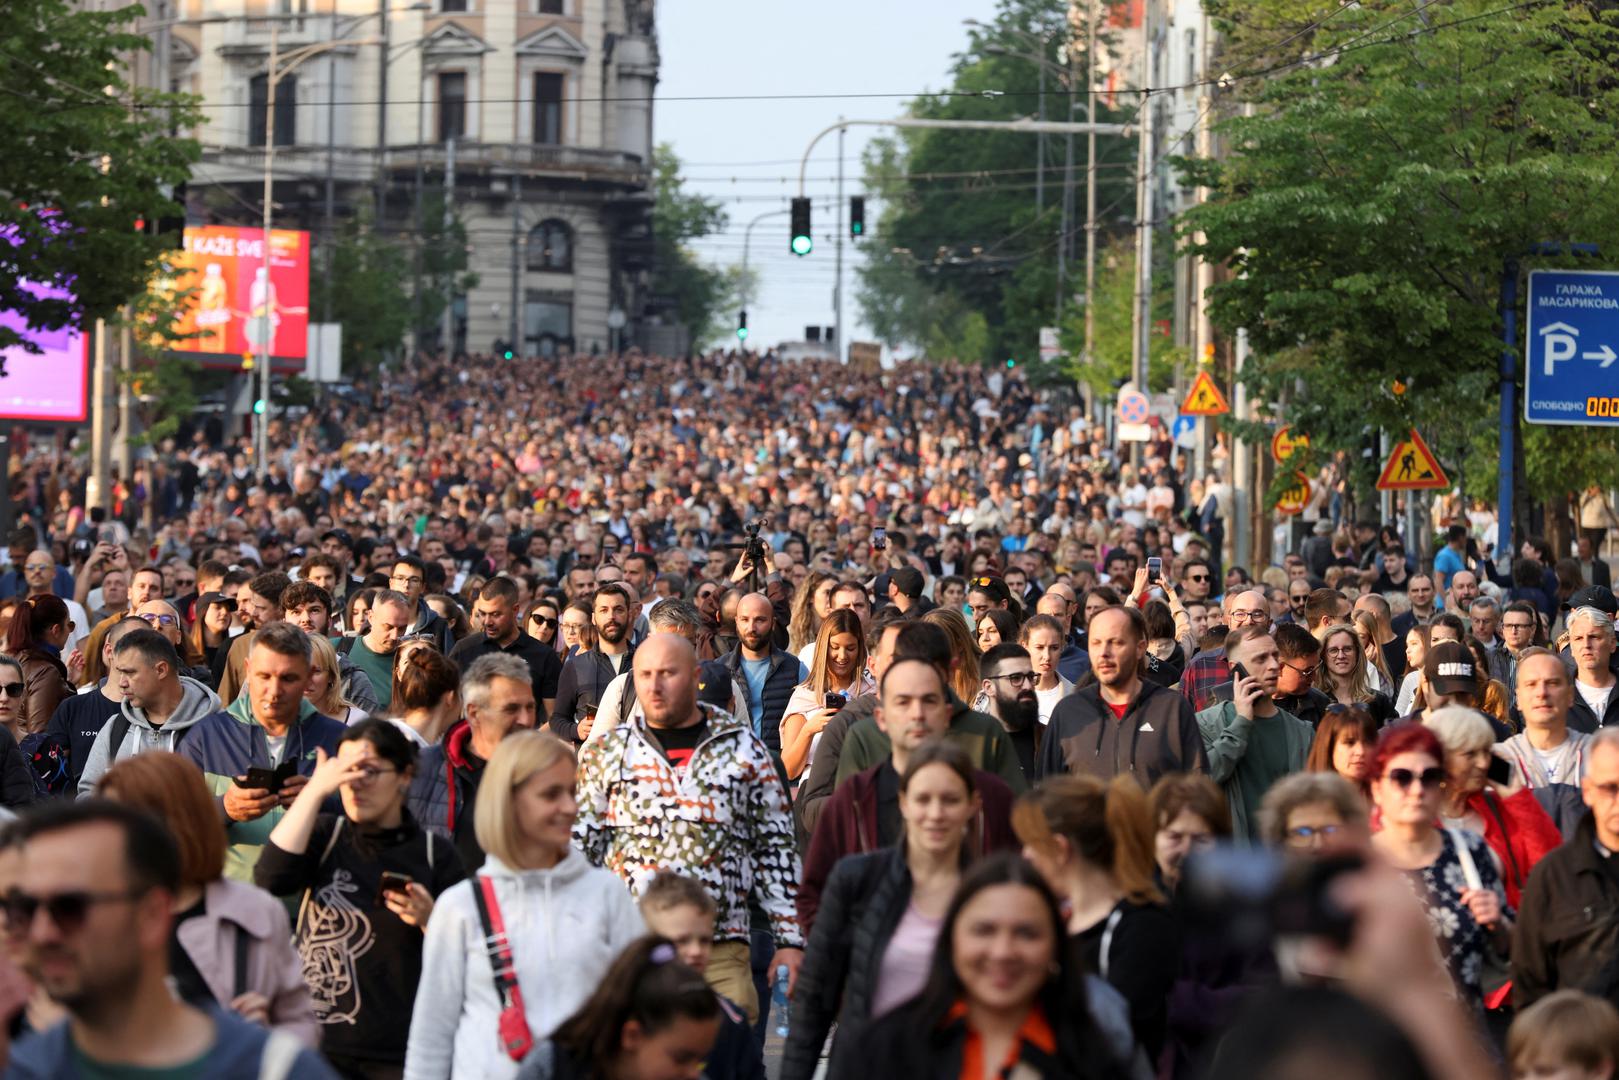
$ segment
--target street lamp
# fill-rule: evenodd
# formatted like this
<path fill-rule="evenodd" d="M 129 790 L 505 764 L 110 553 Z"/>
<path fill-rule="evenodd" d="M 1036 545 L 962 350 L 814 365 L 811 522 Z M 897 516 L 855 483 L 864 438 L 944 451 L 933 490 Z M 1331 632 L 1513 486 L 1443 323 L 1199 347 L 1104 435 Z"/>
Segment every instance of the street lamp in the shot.
<path fill-rule="evenodd" d="M 271 22 L 269 52 L 266 68 L 265 149 L 263 175 L 262 254 L 263 296 L 260 304 L 254 305 L 251 289 L 249 295 L 249 326 L 258 321 L 260 408 L 254 410 L 257 416 L 255 446 L 257 473 L 262 484 L 268 479 L 269 449 L 268 431 L 273 409 L 272 391 L 271 352 L 275 313 L 271 277 L 271 242 L 273 207 L 273 178 L 276 89 L 279 81 L 309 58 L 340 48 L 362 45 L 380 44 L 380 39 L 338 39 L 306 45 L 281 56 L 279 52 L 279 18 Z"/>

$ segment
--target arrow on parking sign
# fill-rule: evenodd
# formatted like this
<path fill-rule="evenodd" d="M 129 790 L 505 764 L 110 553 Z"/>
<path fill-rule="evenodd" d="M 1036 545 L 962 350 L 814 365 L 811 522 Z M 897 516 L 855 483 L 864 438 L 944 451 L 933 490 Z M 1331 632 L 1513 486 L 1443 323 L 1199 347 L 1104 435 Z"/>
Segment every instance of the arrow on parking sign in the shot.
<path fill-rule="evenodd" d="M 1611 346 L 1605 344 L 1597 351 L 1588 351 L 1581 354 L 1583 359 L 1590 359 L 1601 360 L 1600 368 L 1607 369 L 1619 356 Z"/>

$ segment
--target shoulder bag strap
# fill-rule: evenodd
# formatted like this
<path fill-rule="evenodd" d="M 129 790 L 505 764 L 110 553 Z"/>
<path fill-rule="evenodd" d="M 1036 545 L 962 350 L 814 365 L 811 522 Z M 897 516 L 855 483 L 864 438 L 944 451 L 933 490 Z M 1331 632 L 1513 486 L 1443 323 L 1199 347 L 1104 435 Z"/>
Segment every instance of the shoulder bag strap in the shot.
<path fill-rule="evenodd" d="M 1485 806 L 1501 831 L 1508 865 L 1510 869 L 1515 887 L 1521 890 L 1524 885 L 1524 880 L 1511 846 L 1511 840 L 1506 821 L 1500 809 L 1493 798 L 1486 794 L 1483 800 Z"/>
<path fill-rule="evenodd" d="M 248 934 L 238 923 L 235 927 L 234 948 L 234 997 L 240 998 L 248 989 L 248 959 L 250 938 Z"/>
<path fill-rule="evenodd" d="M 346 820 L 346 815 L 338 814 L 334 821 L 332 831 L 317 863 L 317 869 L 323 866 L 329 858 L 337 843 L 344 824 Z M 300 937 L 308 908 L 312 900 L 313 887 L 306 887 L 300 905 L 295 926 Z"/>
<path fill-rule="evenodd" d="M 1475 862 L 1465 838 L 1460 830 L 1446 825 L 1445 829 L 1454 848 L 1463 873 L 1464 880 L 1470 889 L 1480 890 L 1484 887 Z"/>
<path fill-rule="evenodd" d="M 1098 973 L 1103 979 L 1107 978 L 1110 965 L 1109 955 L 1113 939 L 1117 928 L 1123 917 L 1124 911 L 1122 905 L 1114 908 L 1107 918 L 1100 946 L 1099 967 Z"/>
<path fill-rule="evenodd" d="M 521 1061 L 534 1044 L 527 1024 L 523 1000 L 515 971 L 515 961 L 504 925 L 492 878 L 485 875 L 476 875 L 473 888 L 497 996 L 501 1004 L 499 1035 L 503 1047 L 513 1060 Z"/>
<path fill-rule="evenodd" d="M 259 1080 L 287 1080 L 302 1050 L 302 1044 L 296 1036 L 286 1029 L 272 1028 L 267 1034 L 260 1056 Z"/>

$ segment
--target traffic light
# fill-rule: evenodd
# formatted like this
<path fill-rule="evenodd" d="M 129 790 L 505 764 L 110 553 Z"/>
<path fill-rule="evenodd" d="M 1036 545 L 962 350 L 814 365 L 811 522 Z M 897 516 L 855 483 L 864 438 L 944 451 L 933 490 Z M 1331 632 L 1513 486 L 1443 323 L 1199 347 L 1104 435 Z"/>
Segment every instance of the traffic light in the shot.
<path fill-rule="evenodd" d="M 748 335 L 747 313 L 745 309 L 740 312 L 736 335 L 740 341 L 745 341 Z"/>
<path fill-rule="evenodd" d="M 1006 368 L 1010 370 L 1015 368 L 1016 364 L 1016 360 L 1013 358 L 1008 358 L 1005 362 Z"/>
<path fill-rule="evenodd" d="M 264 399 L 256 399 L 253 405 L 253 411 L 255 415 L 264 415 L 265 411 L 265 403 Z"/>
<path fill-rule="evenodd" d="M 790 215 L 791 224 L 790 241 L 790 251 L 800 257 L 808 255 L 812 251 L 813 243 L 811 232 L 811 211 L 810 200 L 806 197 L 796 197 L 791 200 Z"/>
<path fill-rule="evenodd" d="M 863 196 L 852 196 L 850 202 L 850 236 L 857 239 L 864 235 L 865 201 Z"/>
<path fill-rule="evenodd" d="M 509 361 L 515 359 L 515 351 L 508 345 L 503 351 L 503 359 Z"/>

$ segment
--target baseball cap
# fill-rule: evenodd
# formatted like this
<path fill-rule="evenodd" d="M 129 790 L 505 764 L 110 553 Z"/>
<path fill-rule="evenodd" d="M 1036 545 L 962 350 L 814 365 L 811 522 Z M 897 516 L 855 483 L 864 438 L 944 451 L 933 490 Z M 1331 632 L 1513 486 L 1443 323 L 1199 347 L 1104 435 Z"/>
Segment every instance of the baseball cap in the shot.
<path fill-rule="evenodd" d="M 1583 587 L 1573 593 L 1567 602 L 1562 605 L 1562 610 L 1566 611 L 1588 606 L 1596 608 L 1611 616 L 1619 612 L 1619 600 L 1611 589 L 1598 585 Z"/>
<path fill-rule="evenodd" d="M 733 694 L 732 679 L 729 669 L 722 661 L 704 661 L 699 668 L 698 701 L 718 708 L 725 709 L 730 707 Z"/>
<path fill-rule="evenodd" d="M 321 535 L 320 540 L 323 542 L 329 539 L 334 539 L 350 550 L 354 550 L 354 541 L 351 535 L 347 530 L 340 528 L 334 528 Z"/>
<path fill-rule="evenodd" d="M 1468 647 L 1459 642 L 1445 641 L 1431 648 L 1425 659 L 1423 673 L 1428 686 L 1439 694 L 1477 693 L 1478 689 L 1474 657 Z"/>
<path fill-rule="evenodd" d="M 923 575 L 913 567 L 898 567 L 890 572 L 889 579 L 902 595 L 912 599 L 920 598 L 923 588 Z"/>

